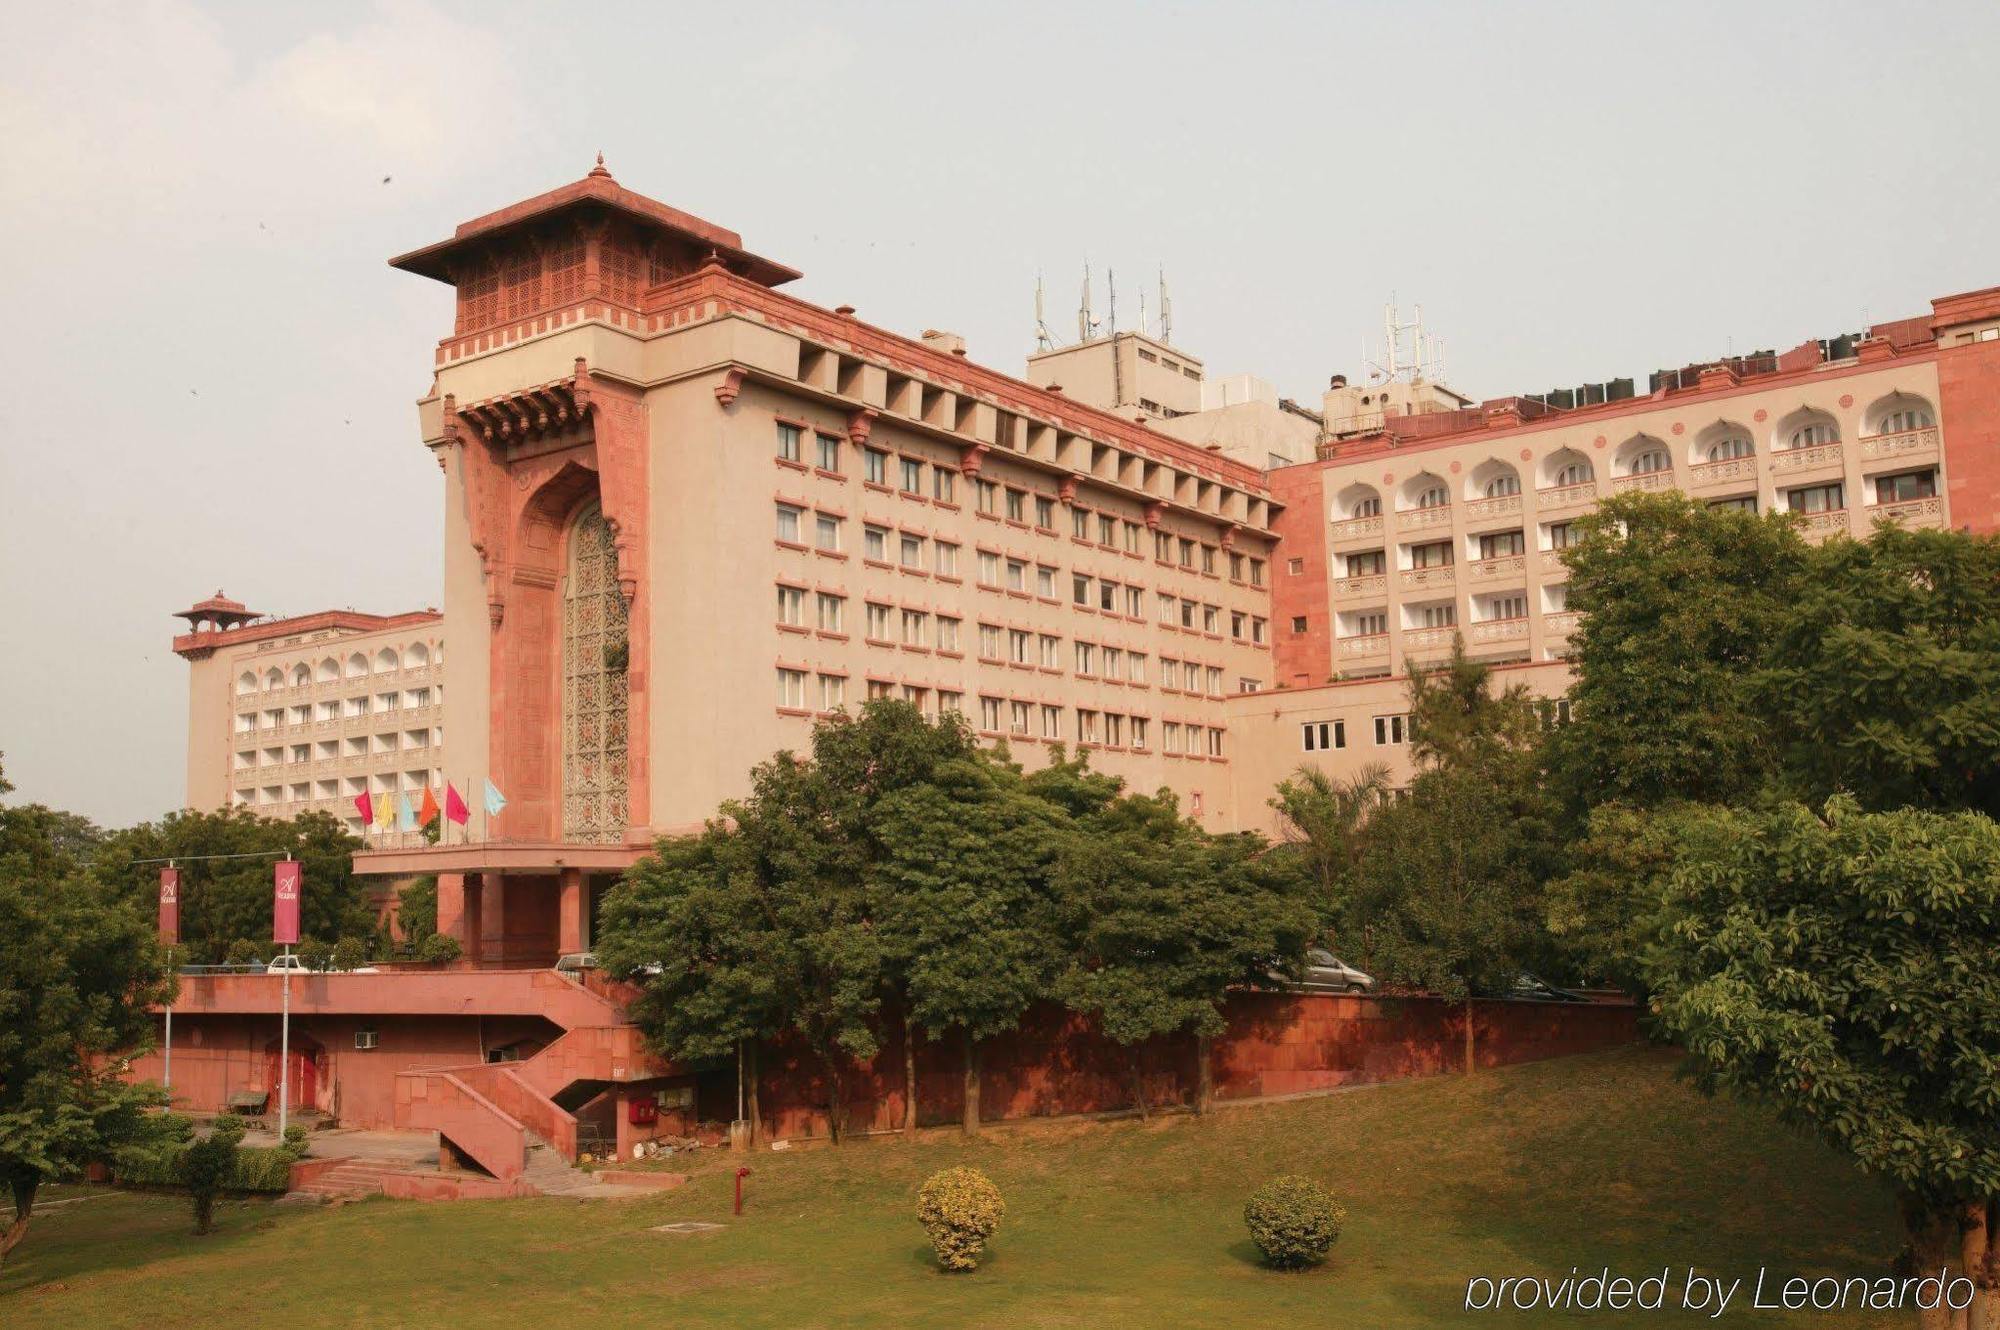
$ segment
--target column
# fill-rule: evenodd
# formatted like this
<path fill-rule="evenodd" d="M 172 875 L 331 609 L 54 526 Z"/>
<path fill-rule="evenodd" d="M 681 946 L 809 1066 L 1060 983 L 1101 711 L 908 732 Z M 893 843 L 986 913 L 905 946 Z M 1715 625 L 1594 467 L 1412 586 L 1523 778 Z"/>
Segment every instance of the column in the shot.
<path fill-rule="evenodd" d="M 479 923 L 481 936 L 480 962 L 488 966 L 501 966 L 507 962 L 506 946 L 507 926 L 505 895 L 506 880 L 500 873 L 483 873 L 478 875 L 481 883 L 479 897 L 481 902 Z"/>
<path fill-rule="evenodd" d="M 561 870 L 558 903 L 558 954 L 566 954 L 585 951 L 588 947 L 586 920 L 587 895 L 583 873 L 579 868 L 566 867 Z"/>

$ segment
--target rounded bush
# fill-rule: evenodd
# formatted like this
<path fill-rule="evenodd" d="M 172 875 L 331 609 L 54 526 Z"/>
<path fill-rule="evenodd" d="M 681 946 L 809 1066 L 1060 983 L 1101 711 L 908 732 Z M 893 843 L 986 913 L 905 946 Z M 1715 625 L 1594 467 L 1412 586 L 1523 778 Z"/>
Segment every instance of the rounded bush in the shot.
<path fill-rule="evenodd" d="M 1005 1207 L 998 1189 L 981 1171 L 968 1167 L 954 1167 L 934 1173 L 920 1188 L 918 1214 L 942 1266 L 949 1271 L 967 1271 L 973 1269 L 986 1242 L 999 1225 Z"/>
<path fill-rule="evenodd" d="M 458 960 L 463 950 L 457 938 L 448 934 L 434 933 L 424 938 L 418 947 L 418 959 L 428 963 L 446 963 Z"/>
<path fill-rule="evenodd" d="M 366 952 L 365 945 L 361 940 L 354 938 L 343 938 L 334 945 L 330 953 L 329 964 L 333 970 L 345 972 L 358 969 L 366 964 Z"/>
<path fill-rule="evenodd" d="M 1289 1174 L 1272 1180 L 1256 1191 L 1245 1206 L 1245 1220 L 1253 1239 L 1268 1264 L 1279 1269 L 1296 1269 L 1322 1262 L 1339 1234 L 1346 1214 L 1329 1191 L 1309 1178 Z"/>

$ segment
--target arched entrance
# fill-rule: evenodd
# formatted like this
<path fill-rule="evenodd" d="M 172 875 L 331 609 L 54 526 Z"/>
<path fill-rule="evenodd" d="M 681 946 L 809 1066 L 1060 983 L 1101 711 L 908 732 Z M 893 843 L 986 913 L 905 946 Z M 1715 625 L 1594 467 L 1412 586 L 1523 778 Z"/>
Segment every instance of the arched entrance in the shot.
<path fill-rule="evenodd" d="M 294 1033 L 290 1039 L 289 1108 L 293 1111 L 317 1108 L 320 1065 L 324 1057 L 324 1049 L 316 1040 Z M 266 1085 L 271 1097 L 271 1108 L 275 1111 L 281 1082 L 281 1041 L 273 1038 L 266 1046 Z"/>

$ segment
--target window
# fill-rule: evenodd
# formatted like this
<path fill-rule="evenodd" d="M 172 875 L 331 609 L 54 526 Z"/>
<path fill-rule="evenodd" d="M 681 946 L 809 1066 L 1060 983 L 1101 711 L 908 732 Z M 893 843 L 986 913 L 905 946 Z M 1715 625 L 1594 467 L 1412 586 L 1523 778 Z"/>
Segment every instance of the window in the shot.
<path fill-rule="evenodd" d="M 843 519 L 825 514 L 817 514 L 815 525 L 815 544 L 817 549 L 828 552 L 839 552 L 841 545 L 841 535 Z"/>
<path fill-rule="evenodd" d="M 1924 471 L 1876 478 L 1876 503 L 1881 504 L 1901 503 L 1936 497 L 1935 471 Z"/>
<path fill-rule="evenodd" d="M 1308 616 L 1293 616 L 1291 622 L 1291 631 L 1296 635 L 1305 633 L 1308 629 Z"/>
<path fill-rule="evenodd" d="M 1708 505 L 1711 509 L 1744 511 L 1754 515 L 1758 510 L 1758 501 L 1756 495 L 1746 495 L 1710 501 Z"/>
<path fill-rule="evenodd" d="M 895 687 L 888 681 L 869 679 L 865 686 L 866 699 L 871 701 L 891 698 Z"/>
<path fill-rule="evenodd" d="M 998 698 L 981 696 L 980 701 L 980 726 L 983 731 L 997 733 L 1001 727 L 1001 713 L 1002 701 Z"/>
<path fill-rule="evenodd" d="M 928 702 L 929 690 L 920 686 L 904 684 L 901 689 L 902 700 L 910 704 L 920 711 L 929 714 Z"/>
<path fill-rule="evenodd" d="M 1524 535 L 1520 530 L 1481 535 L 1478 539 L 1478 558 L 1483 561 L 1498 558 L 1521 555 L 1525 552 Z"/>
<path fill-rule="evenodd" d="M 954 617 L 939 616 L 937 623 L 937 649 L 942 652 L 955 652 L 959 650 L 959 629 L 961 621 Z"/>
<path fill-rule="evenodd" d="M 1374 636 L 1387 633 L 1386 612 L 1375 611 L 1352 615 L 1351 620 L 1354 630 L 1349 636 Z"/>
<path fill-rule="evenodd" d="M 1195 616 L 1197 608 L 1196 602 L 1183 598 L 1179 601 L 1180 621 L 1180 626 L 1186 629 L 1193 629 L 1195 625 Z"/>
<path fill-rule="evenodd" d="M 1303 574 L 1304 559 L 1300 558 L 1289 558 L 1287 562 L 1287 574 L 1293 576 L 1298 576 Z"/>
<path fill-rule="evenodd" d="M 1258 679 L 1247 678 L 1239 678 L 1238 685 L 1238 692 L 1244 694 L 1251 694 L 1261 691 L 1261 683 Z"/>
<path fill-rule="evenodd" d="M 863 448 L 864 466 L 864 482 L 886 486 L 888 456 L 885 452 L 870 448 Z"/>
<path fill-rule="evenodd" d="M 1179 662 L 1173 658 L 1161 658 L 1161 677 L 1162 687 L 1168 690 L 1177 690 L 1179 685 Z"/>
<path fill-rule="evenodd" d="M 832 711 L 840 709 L 845 703 L 845 678 L 837 675 L 820 674 L 818 678 L 820 690 L 820 709 L 824 711 Z"/>
<path fill-rule="evenodd" d="M 1388 746 L 1401 745 L 1405 742 L 1406 718 L 1403 714 L 1374 717 L 1375 746 Z"/>
<path fill-rule="evenodd" d="M 1026 665 L 1032 663 L 1030 648 L 1034 635 L 1023 629 L 1009 629 L 1008 634 L 1008 659 L 1013 663 Z"/>
<path fill-rule="evenodd" d="M 910 569 L 920 569 L 923 561 L 923 538 L 905 533 L 900 536 L 899 545 L 901 565 Z"/>
<path fill-rule="evenodd" d="M 1027 588 L 1027 563 L 1023 560 L 1010 558 L 1006 562 L 1006 588 L 1011 591 L 1025 592 Z"/>
<path fill-rule="evenodd" d="M 978 552 L 978 583 L 982 586 L 998 588 L 1000 572 L 1000 558 L 997 552 L 982 550 Z"/>
<path fill-rule="evenodd" d="M 1090 601 L 1091 578 L 1086 575 L 1076 573 L 1073 577 L 1073 603 L 1080 605 L 1088 605 Z"/>
<path fill-rule="evenodd" d="M 1172 754 L 1181 752 L 1181 725 L 1175 722 L 1164 722 L 1163 726 L 1162 751 Z"/>
<path fill-rule="evenodd" d="M 1076 731 L 1077 741 L 1082 744 L 1094 744 L 1099 742 L 1099 713 L 1090 710 L 1078 709 L 1077 714 L 1077 724 Z"/>
<path fill-rule="evenodd" d="M 1265 585 L 1266 565 L 1264 560 L 1254 557 L 1249 560 L 1249 580 L 1252 586 L 1260 587 Z"/>
<path fill-rule="evenodd" d="M 1558 488 L 1584 484 L 1590 482 L 1591 476 L 1589 464 L 1579 461 L 1574 461 L 1565 464 L 1556 470 L 1553 477 L 1553 486 Z"/>
<path fill-rule="evenodd" d="M 1381 498 L 1375 494 L 1357 501 L 1353 508 L 1352 517 L 1356 519 L 1379 517 L 1382 511 Z"/>
<path fill-rule="evenodd" d="M 917 459 L 904 458 L 899 459 L 900 485 L 902 492 L 913 495 L 920 495 L 922 491 L 923 463 Z"/>
<path fill-rule="evenodd" d="M 1148 721 L 1146 717 L 1133 716 L 1129 718 L 1131 748 L 1138 750 L 1144 750 L 1147 746 L 1147 735 Z"/>
<path fill-rule="evenodd" d="M 1488 499 L 1495 499 L 1519 495 L 1521 491 L 1520 481 L 1516 474 L 1509 472 L 1490 479 L 1483 488 L 1483 496 Z"/>
<path fill-rule="evenodd" d="M 805 705 L 805 672 L 796 670 L 780 668 L 777 672 L 777 706 L 791 709 L 803 709 Z"/>
<path fill-rule="evenodd" d="M 1228 561 L 1229 567 L 1229 576 L 1232 581 L 1239 581 L 1243 580 L 1244 564 L 1244 558 L 1241 554 L 1231 551 Z"/>
<path fill-rule="evenodd" d="M 1788 448 L 1797 449 L 1838 443 L 1837 429 L 1829 422 L 1810 422 L 1794 429 L 1788 437 Z"/>
<path fill-rule="evenodd" d="M 1453 549 L 1450 541 L 1442 541 L 1410 546 L 1411 564 L 1412 569 L 1422 569 L 1447 567 L 1453 564 Z"/>
<path fill-rule="evenodd" d="M 1751 456 L 1754 452 L 1754 444 L 1746 434 L 1730 434 L 1713 442 L 1706 450 L 1706 461 L 1713 463 Z"/>
<path fill-rule="evenodd" d="M 1880 423 L 1879 432 L 1885 434 L 1897 433 L 1932 427 L 1936 423 L 1928 407 L 1911 407 L 1897 410 L 1885 415 Z"/>
<path fill-rule="evenodd" d="M 1416 496 L 1414 507 L 1420 510 L 1424 510 L 1444 507 L 1449 505 L 1449 493 L 1444 485 L 1433 485 L 1422 490 Z"/>
<path fill-rule="evenodd" d="M 866 604 L 866 635 L 869 639 L 880 642 L 890 641 L 891 627 L 891 606 L 871 602 Z"/>
<path fill-rule="evenodd" d="M 1111 747 L 1122 747 L 1124 743 L 1124 716 L 1108 712 L 1104 717 L 1105 733 L 1105 742 Z"/>
<path fill-rule="evenodd" d="M 1164 593 L 1158 593 L 1157 598 L 1160 623 L 1170 624 L 1175 621 L 1177 610 L 1177 599 L 1171 595 Z"/>
<path fill-rule="evenodd" d="M 959 549 L 957 544 L 937 540 L 935 544 L 935 572 L 942 577 L 955 577 L 958 572 L 957 560 Z"/>
<path fill-rule="evenodd" d="M 1026 495 L 1024 491 L 1010 488 L 1005 491 L 1005 516 L 1009 521 L 1021 522 L 1025 521 L 1025 507 Z"/>
<path fill-rule="evenodd" d="M 1079 641 L 1074 644 L 1075 668 L 1077 673 L 1086 675 L 1094 673 L 1095 659 L 1095 646 L 1090 643 Z"/>
<path fill-rule="evenodd" d="M 1248 616 L 1242 612 L 1232 611 L 1230 617 L 1230 636 L 1234 639 L 1240 640 L 1243 636 Z"/>
<path fill-rule="evenodd" d="M 1201 571 L 1205 574 L 1213 575 L 1216 570 L 1216 559 L 1217 551 L 1214 546 L 1202 545 L 1200 549 L 1200 559 Z"/>
<path fill-rule="evenodd" d="M 804 592 L 799 588 L 780 585 L 777 589 L 777 619 L 780 624 L 798 626 L 803 625 L 803 614 Z"/>
<path fill-rule="evenodd" d="M 781 422 L 777 426 L 777 457 L 781 460 L 792 462 L 801 462 L 802 432 L 798 426 Z"/>
<path fill-rule="evenodd" d="M 1058 570 L 1054 566 L 1038 565 L 1036 575 L 1036 595 L 1046 599 L 1054 599 L 1056 595 L 1056 578 Z"/>
<path fill-rule="evenodd" d="M 1090 514 L 1088 510 L 1080 508 L 1072 508 L 1072 536 L 1078 539 L 1088 539 L 1090 530 Z"/>
<path fill-rule="evenodd" d="M 997 661 L 1002 659 L 1002 631 L 998 625 L 981 623 L 979 627 L 979 653 L 982 659 Z"/>
<path fill-rule="evenodd" d="M 938 694 L 938 705 L 941 716 L 946 714 L 953 715 L 962 714 L 963 693 L 955 691 L 940 690 Z"/>
<path fill-rule="evenodd" d="M 1125 612 L 1127 616 L 1136 619 L 1143 617 L 1143 588 L 1128 585 L 1125 589 Z"/>
<path fill-rule="evenodd" d="M 1385 551 L 1373 550 L 1344 555 L 1344 576 L 1349 578 L 1382 575 L 1386 569 Z"/>
<path fill-rule="evenodd" d="M 879 562 L 887 562 L 887 529 L 870 525 L 864 525 L 864 560 Z"/>
<path fill-rule="evenodd" d="M 1194 563 L 1195 543 L 1192 539 L 1181 537 L 1178 542 L 1178 561 L 1180 566 L 1184 568 L 1192 568 Z"/>
<path fill-rule="evenodd" d="M 836 633 L 844 631 L 844 610 L 845 598 L 839 595 L 819 591 L 817 595 L 817 626 L 822 631 Z"/>
<path fill-rule="evenodd" d="M 1056 636 L 1043 634 L 1039 638 L 1040 666 L 1049 669 L 1060 669 L 1060 647 L 1062 639 Z"/>
<path fill-rule="evenodd" d="M 1053 499 L 1037 495 L 1035 499 L 1035 526 L 1045 530 L 1053 530 L 1054 524 L 1055 503 Z"/>
<path fill-rule="evenodd" d="M 1223 672 L 1220 667 L 1208 666 L 1205 671 L 1206 692 L 1211 696 L 1221 696 L 1223 692 L 1222 676 Z"/>
<path fill-rule="evenodd" d="M 1224 756 L 1224 731 L 1218 727 L 1209 727 L 1207 734 L 1207 751 L 1209 756 L 1219 758 Z"/>
<path fill-rule="evenodd" d="M 1134 554 L 1139 553 L 1141 545 L 1141 533 L 1142 529 L 1139 524 L 1127 521 L 1123 523 L 1124 545 L 1126 552 Z"/>
<path fill-rule="evenodd" d="M 794 544 L 800 543 L 800 526 L 803 510 L 793 506 L 779 504 L 776 508 L 776 539 L 782 542 Z"/>
<path fill-rule="evenodd" d="M 932 496 L 937 502 L 949 504 L 955 502 L 955 473 L 942 466 L 933 466 L 932 471 Z"/>
<path fill-rule="evenodd" d="M 1120 649 L 1106 645 L 1102 650 L 1102 676 L 1107 679 L 1121 679 L 1123 675 L 1124 652 Z"/>
<path fill-rule="evenodd" d="M 923 647 L 927 645 L 929 618 L 928 612 L 904 609 L 901 615 L 902 641 L 906 646 Z"/>
<path fill-rule="evenodd" d="M 1550 549 L 1562 549 L 1571 547 L 1576 541 L 1573 524 L 1569 522 L 1550 523 L 1547 528 Z"/>
<path fill-rule="evenodd" d="M 817 465 L 820 470 L 837 474 L 840 469 L 840 452 L 841 442 L 838 437 L 820 433 L 816 436 L 817 458 Z"/>
<path fill-rule="evenodd" d="M 1787 507 L 1791 512 L 1810 513 L 1837 511 L 1845 508 L 1844 488 L 1840 483 L 1793 489 L 1786 493 Z"/>
<path fill-rule="evenodd" d="M 1633 475 L 1645 475 L 1661 473 L 1670 470 L 1671 466 L 1667 453 L 1663 449 L 1649 448 L 1635 455 L 1631 460 L 1629 473 Z"/>
<path fill-rule="evenodd" d="M 1169 534 L 1162 532 L 1155 532 L 1155 558 L 1161 562 L 1171 562 L 1173 550 L 1173 539 Z"/>
<path fill-rule="evenodd" d="M 1025 736 L 1029 735 L 1032 715 L 1032 704 L 1021 701 L 1012 701 L 1009 710 L 1009 728 L 1012 735 Z"/>
<path fill-rule="evenodd" d="M 1041 736 L 1046 739 L 1060 739 L 1062 731 L 1062 707 L 1045 704 L 1040 707 L 1041 721 Z"/>
<path fill-rule="evenodd" d="M 1426 605 L 1415 611 L 1416 625 L 1425 628 L 1443 628 L 1456 626 L 1456 604 Z"/>
<path fill-rule="evenodd" d="M 1098 584 L 1098 608 L 1102 611 L 1109 613 L 1115 613 L 1118 605 L 1118 585 L 1112 582 L 1100 580 Z"/>
<path fill-rule="evenodd" d="M 992 516 L 996 512 L 998 487 L 994 482 L 976 479 L 974 483 L 976 510 Z"/>
<path fill-rule="evenodd" d="M 1146 679 L 1146 665 L 1149 657 L 1144 653 L 1136 652 L 1128 652 L 1128 676 L 1131 682 L 1142 685 Z"/>
<path fill-rule="evenodd" d="M 1507 620 L 1522 619 L 1527 616 L 1527 600 L 1525 594 L 1494 597 L 1488 604 L 1487 618 L 1491 620 Z"/>
<path fill-rule="evenodd" d="M 1113 546 L 1117 540 L 1118 524 L 1116 519 L 1108 515 L 1100 514 L 1097 521 L 1098 543 L 1105 546 Z"/>

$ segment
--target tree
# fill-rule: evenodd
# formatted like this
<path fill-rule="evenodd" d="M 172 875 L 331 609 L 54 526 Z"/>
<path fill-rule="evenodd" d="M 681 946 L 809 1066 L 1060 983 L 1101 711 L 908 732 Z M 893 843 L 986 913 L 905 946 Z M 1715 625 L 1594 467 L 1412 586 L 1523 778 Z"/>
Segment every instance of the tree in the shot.
<path fill-rule="evenodd" d="M 1389 769 L 1384 764 L 1369 764 L 1348 777 L 1336 777 L 1312 765 L 1301 765 L 1292 776 L 1279 783 L 1269 805 L 1277 812 L 1281 843 L 1274 852 L 1290 859 L 1313 886 L 1313 905 L 1326 931 L 1338 936 L 1350 925 L 1353 876 L 1361 856 L 1365 827 L 1371 811 L 1387 797 L 1390 789 Z"/>
<path fill-rule="evenodd" d="M 1616 494 L 1575 523 L 1581 538 L 1562 555 L 1569 572 L 1568 607 L 1582 613 L 1568 644 L 1575 671 L 1570 722 L 1553 736 L 1548 770 L 1573 819 L 1579 823 L 1586 809 L 1613 801 L 1644 808 L 1678 800 L 1726 802 L 1746 796 L 1768 780 L 1776 759 L 1753 674 L 1766 646 L 1806 582 L 1811 550 L 1785 517 L 1711 508 L 1676 492 Z"/>
<path fill-rule="evenodd" d="M 899 789 L 877 803 L 875 833 L 886 852 L 880 867 L 878 917 L 891 967 L 902 975 L 908 1020 L 935 1040 L 956 1031 L 964 1051 L 964 1130 L 979 1131 L 979 1043 L 1016 1027 L 1029 1007 L 1048 992 L 1057 953 L 1051 870 L 1068 823 L 1064 809 L 1033 794 L 1017 768 L 979 751 L 937 767 L 930 782 Z"/>
<path fill-rule="evenodd" d="M 395 899 L 395 923 L 404 949 L 414 954 L 426 938 L 437 933 L 437 878 L 433 875 L 421 875 L 402 886 Z"/>
<path fill-rule="evenodd" d="M 363 846 L 333 815 L 315 810 L 290 821 L 267 818 L 235 807 L 218 811 L 184 810 L 109 836 L 95 853 L 94 873 L 123 899 L 149 913 L 156 898 L 159 865 L 136 861 L 181 858 L 181 941 L 191 959 L 219 963 L 234 943 L 248 941 L 258 956 L 271 952 L 272 865 L 281 854 L 296 857 L 302 862 L 301 938 L 333 942 L 344 936 L 366 936 L 376 923 L 364 880 L 352 875 L 352 855 Z M 198 856 L 219 854 L 261 857 L 202 860 Z"/>
<path fill-rule="evenodd" d="M 145 1108 L 163 1101 L 156 1087 L 125 1084 L 122 1059 L 145 1047 L 151 1032 L 150 1006 L 169 999 L 173 986 L 149 919 L 105 894 L 84 872 L 83 857 L 97 833 L 83 820 L 38 806 L 0 809 L 0 1171 L 13 1203 L 13 1219 L 0 1233 L 0 1260 L 24 1239 L 40 1184 L 75 1173 L 142 1132 Z"/>
<path fill-rule="evenodd" d="M 235 1174 L 240 1143 L 246 1133 L 242 1118 L 226 1116 L 217 1121 L 209 1134 L 186 1145 L 179 1156 L 178 1171 L 189 1190 L 197 1235 L 206 1235 L 212 1230 L 215 1201 L 223 1188 Z"/>
<path fill-rule="evenodd" d="M 1069 950 L 1054 989 L 1071 1009 L 1093 1016 L 1106 1036 L 1127 1049 L 1136 1107 L 1145 1115 L 1151 1109 L 1140 1062 L 1140 1046 L 1154 1038 L 1192 1032 L 1198 1047 L 1197 1109 L 1206 1110 L 1211 1096 L 1208 1042 L 1225 1027 L 1220 1009 L 1230 986 L 1258 982 L 1272 965 L 1296 965 L 1318 925 L 1308 881 L 1268 855 L 1268 844 L 1253 834 L 1214 836 L 1181 817 L 1172 792 L 1118 797 L 1076 822 L 1055 867 L 1059 935 Z"/>
<path fill-rule="evenodd" d="M 1693 809 L 1685 818 L 1646 968 L 1661 1029 L 1687 1049 L 1702 1086 L 1769 1103 L 1900 1188 L 1915 1270 L 1933 1272 L 1945 1264 L 1973 1275 L 1977 1288 L 1970 1326 L 2000 1325 L 2000 967 L 2000 827 L 1984 815 L 1913 810 L 1869 814 L 1844 796 L 1828 802 L 1822 817 L 1795 803 L 1759 810 Z"/>
<path fill-rule="evenodd" d="M 2000 817 L 2000 812 L 2000 640 L 2000 539 L 1936 530 L 1908 531 L 1884 522 L 1867 541 L 1830 540 L 1812 552 L 1809 575 L 1776 621 L 1754 680 L 1753 695 L 1768 716 L 1788 790 L 1812 805 L 1845 790 L 1865 808 L 1972 808 Z"/>

